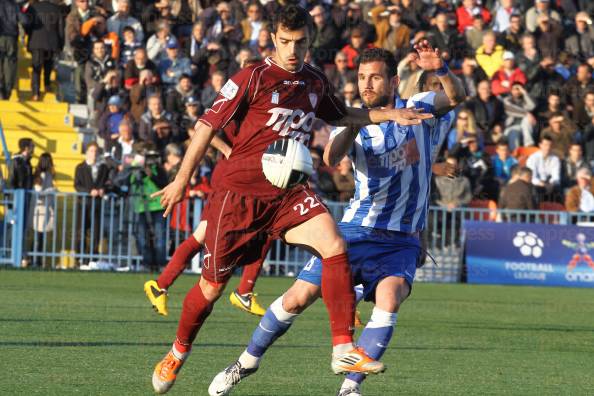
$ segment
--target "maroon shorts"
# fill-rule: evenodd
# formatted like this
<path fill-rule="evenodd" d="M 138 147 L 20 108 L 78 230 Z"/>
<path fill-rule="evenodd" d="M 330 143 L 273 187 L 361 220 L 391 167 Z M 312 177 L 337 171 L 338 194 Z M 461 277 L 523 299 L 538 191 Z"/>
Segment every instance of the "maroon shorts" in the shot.
<path fill-rule="evenodd" d="M 301 185 L 274 199 L 262 199 L 243 195 L 227 190 L 216 190 L 210 195 L 201 219 L 207 221 L 207 225 L 203 251 L 202 276 L 208 281 L 218 283 L 225 283 L 230 277 L 236 267 L 251 264 L 261 259 L 267 254 L 270 239 L 279 239 L 283 237 L 285 232 L 310 219 L 328 211 L 317 195 L 307 187 Z"/>

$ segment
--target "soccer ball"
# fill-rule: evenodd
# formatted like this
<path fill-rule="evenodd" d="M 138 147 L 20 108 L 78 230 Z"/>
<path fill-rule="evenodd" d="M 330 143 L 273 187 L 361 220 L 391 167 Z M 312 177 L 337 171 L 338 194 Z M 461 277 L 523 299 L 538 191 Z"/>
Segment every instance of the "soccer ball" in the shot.
<path fill-rule="evenodd" d="M 521 254 L 526 257 L 531 256 L 535 258 L 538 258 L 542 256 L 544 245 L 543 241 L 536 234 L 532 232 L 519 231 L 516 235 L 513 240 L 513 245 L 519 249 Z"/>
<path fill-rule="evenodd" d="M 301 183 L 305 183 L 313 172 L 313 163 L 312 158 L 308 149 L 305 145 L 293 139 L 278 139 L 268 146 L 262 157 L 262 166 L 263 172 L 267 180 L 275 186 L 282 189 L 289 188 Z"/>

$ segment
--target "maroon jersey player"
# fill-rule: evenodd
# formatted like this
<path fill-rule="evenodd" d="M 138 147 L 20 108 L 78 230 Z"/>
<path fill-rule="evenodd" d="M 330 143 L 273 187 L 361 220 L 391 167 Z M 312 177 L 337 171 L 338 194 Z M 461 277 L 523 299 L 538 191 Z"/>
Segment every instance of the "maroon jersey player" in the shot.
<path fill-rule="evenodd" d="M 383 364 L 370 358 L 353 344 L 354 293 L 345 244 L 332 217 L 312 190 L 303 185 L 284 190 L 274 187 L 265 179 L 261 167 L 261 157 L 268 145 L 280 137 L 297 139 L 307 144 L 311 137 L 311 126 L 316 116 L 332 124 L 368 124 L 394 120 L 403 125 L 417 124 L 432 116 L 413 109 L 393 109 L 371 110 L 347 108 L 333 96 L 333 88 L 319 70 L 302 62 L 310 44 L 312 24 L 310 14 L 298 6 L 288 5 L 277 14 L 271 38 L 276 48 L 275 55 L 232 76 L 221 90 L 212 107 L 197 123 L 196 131 L 175 180 L 158 193 L 167 215 L 175 204 L 180 201 L 193 169 L 203 156 L 215 130 L 222 128 L 233 119 L 241 124 L 233 140 L 233 149 L 203 214 L 207 224 L 204 246 L 205 255 L 201 279 L 186 295 L 173 348 L 155 368 L 153 375 L 153 388 L 162 394 L 171 388 L 200 328 L 212 310 L 214 303 L 220 296 L 234 269 L 259 257 L 269 238 L 281 238 L 287 243 L 307 247 L 321 257 L 323 266 L 322 281 L 322 294 L 329 313 L 333 347 L 332 366 L 336 373 L 351 371 L 369 373 L 383 371 Z"/>

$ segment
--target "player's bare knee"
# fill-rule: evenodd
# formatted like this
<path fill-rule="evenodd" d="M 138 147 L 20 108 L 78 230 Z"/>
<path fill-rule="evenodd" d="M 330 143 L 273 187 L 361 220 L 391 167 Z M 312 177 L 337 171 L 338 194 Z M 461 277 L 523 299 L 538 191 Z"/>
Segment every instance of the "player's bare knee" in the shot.
<path fill-rule="evenodd" d="M 382 280 L 376 289 L 376 306 L 384 311 L 394 313 L 398 312 L 402 304 L 406 299 L 410 293 L 410 287 L 408 283 L 404 278 L 396 277 L 389 277 Z"/>
<path fill-rule="evenodd" d="M 203 278 L 200 278 L 200 287 L 205 298 L 209 301 L 213 302 L 217 300 L 222 294 L 225 288 L 225 284 L 217 283 L 210 282 Z"/>
<path fill-rule="evenodd" d="M 283 299 L 283 308 L 286 312 L 294 314 L 299 314 L 304 311 L 305 308 L 303 304 L 302 305 L 303 300 L 300 300 L 298 296 L 294 295 L 289 295 L 291 296 L 285 296 Z"/>
<path fill-rule="evenodd" d="M 392 300 L 384 301 L 380 304 L 376 304 L 376 306 L 384 311 L 393 313 L 397 313 L 399 311 L 400 307 L 401 304 L 395 299 Z"/>
<path fill-rule="evenodd" d="M 300 314 L 319 297 L 319 288 L 312 284 L 306 282 L 298 281 L 283 295 L 283 309 L 289 313 Z"/>
<path fill-rule="evenodd" d="M 337 236 L 323 246 L 319 251 L 322 257 L 323 258 L 327 258 L 335 256 L 342 254 L 346 252 L 347 246 L 345 241 L 342 237 L 337 235 Z"/>

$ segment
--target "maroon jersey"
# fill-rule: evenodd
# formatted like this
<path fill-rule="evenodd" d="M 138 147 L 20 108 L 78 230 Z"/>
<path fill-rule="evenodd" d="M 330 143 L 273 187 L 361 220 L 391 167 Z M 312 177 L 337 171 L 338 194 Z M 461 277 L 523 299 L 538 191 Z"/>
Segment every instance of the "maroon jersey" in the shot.
<path fill-rule="evenodd" d="M 229 79 L 218 95 L 212 107 L 198 120 L 215 129 L 224 129 L 233 119 L 240 125 L 232 139 L 233 144 L 231 156 L 219 176 L 217 186 L 246 195 L 263 196 L 276 196 L 283 192 L 266 180 L 262 170 L 261 159 L 263 153 L 272 142 L 281 137 L 289 137 L 308 145 L 312 136 L 312 125 L 316 117 L 330 123 L 346 116 L 346 108 L 333 94 L 333 88 L 320 70 L 305 63 L 300 71 L 290 73 L 273 62 L 270 57 L 263 61 L 242 70 Z"/>
<path fill-rule="evenodd" d="M 223 154 L 216 163 L 215 168 L 212 174 L 211 179 L 211 187 L 216 190 L 220 186 L 218 182 L 225 173 L 224 168 L 228 164 L 228 160 Z M 235 135 L 238 128 L 238 123 L 234 120 L 225 126 L 225 127 L 222 131 L 224 138 L 223 140 L 233 149 L 233 136 Z"/>

